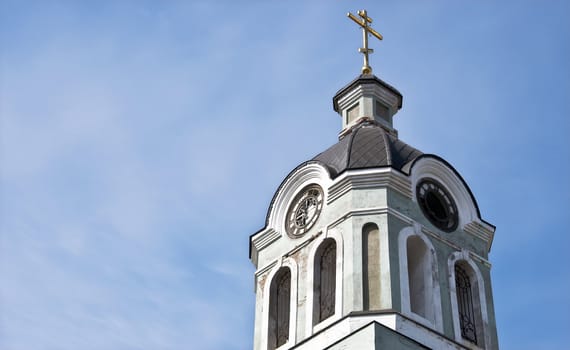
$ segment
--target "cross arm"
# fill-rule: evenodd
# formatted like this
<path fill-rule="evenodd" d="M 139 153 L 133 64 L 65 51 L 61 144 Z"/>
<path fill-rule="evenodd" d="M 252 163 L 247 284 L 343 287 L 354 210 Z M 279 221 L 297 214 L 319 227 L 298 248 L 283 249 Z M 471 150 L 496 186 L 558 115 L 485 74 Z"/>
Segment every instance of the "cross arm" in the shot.
<path fill-rule="evenodd" d="M 355 16 L 351 13 L 347 13 L 347 16 L 356 23 L 368 32 L 370 33 L 378 39 L 381 40 L 383 39 L 383 36 L 372 28 L 365 22 L 367 21 L 372 22 L 372 19 L 366 16 L 366 19 L 360 19 Z"/>
<path fill-rule="evenodd" d="M 359 25 L 364 28 L 364 27 L 368 27 L 367 26 L 364 20 L 361 20 L 355 16 L 351 13 L 347 13 L 347 16 Z"/>
<path fill-rule="evenodd" d="M 372 28 L 370 27 L 368 27 L 367 30 L 369 32 L 378 39 L 381 40 L 383 39 L 383 36 Z"/>

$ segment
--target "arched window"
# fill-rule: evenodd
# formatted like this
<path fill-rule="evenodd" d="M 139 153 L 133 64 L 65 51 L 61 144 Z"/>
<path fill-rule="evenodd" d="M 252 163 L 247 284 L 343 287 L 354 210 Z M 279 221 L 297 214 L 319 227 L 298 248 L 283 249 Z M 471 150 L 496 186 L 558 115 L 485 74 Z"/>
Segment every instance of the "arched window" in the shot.
<path fill-rule="evenodd" d="M 369 223 L 364 225 L 362 235 L 362 255 L 363 285 L 363 310 L 376 310 L 380 309 L 380 249 L 379 230 L 377 224 Z"/>
<path fill-rule="evenodd" d="M 317 324 L 333 315 L 335 311 L 336 283 L 336 244 L 335 240 L 330 238 L 325 240 L 317 250 L 315 255 L 314 274 L 314 291 L 313 314 L 313 325 Z"/>
<path fill-rule="evenodd" d="M 290 302 L 291 290 L 291 273 L 290 269 L 286 267 L 282 267 L 273 278 L 270 288 L 269 315 L 268 350 L 273 350 L 286 343 L 289 338 Z"/>
<path fill-rule="evenodd" d="M 455 282 L 459 323 L 462 338 L 479 345 L 483 339 L 483 325 L 481 311 L 481 306 L 476 276 L 471 268 L 468 264 L 461 262 L 455 263 Z"/>
<path fill-rule="evenodd" d="M 414 313 L 434 323 L 435 323 L 435 317 L 433 295 L 433 275 L 430 251 L 422 239 L 416 235 L 412 235 L 407 240 L 406 246 L 407 252 L 408 281 L 410 301 L 410 310 Z"/>

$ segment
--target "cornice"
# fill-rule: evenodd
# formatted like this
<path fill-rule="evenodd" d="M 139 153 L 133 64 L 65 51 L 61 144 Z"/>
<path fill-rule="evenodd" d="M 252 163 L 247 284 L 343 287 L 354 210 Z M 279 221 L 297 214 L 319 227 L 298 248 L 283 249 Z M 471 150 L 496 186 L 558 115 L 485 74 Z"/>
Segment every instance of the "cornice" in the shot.
<path fill-rule="evenodd" d="M 327 204 L 330 204 L 352 190 L 357 189 L 363 189 L 387 187 L 393 189 L 408 198 L 412 198 L 412 193 L 409 179 L 404 175 L 394 170 L 389 166 L 384 168 L 377 168 L 373 170 L 351 170 L 344 173 L 329 187 L 328 191 Z"/>
<path fill-rule="evenodd" d="M 474 236 L 479 238 L 488 243 L 487 249 L 490 251 L 494 236 L 494 229 L 489 225 L 477 220 L 476 220 L 467 224 L 463 227 L 464 231 Z"/>
<path fill-rule="evenodd" d="M 258 252 L 271 244 L 276 241 L 281 237 L 281 234 L 272 228 L 267 228 L 259 232 L 253 236 L 251 238 L 252 255 L 251 257 L 254 264 L 257 265 L 257 256 Z"/>
<path fill-rule="evenodd" d="M 275 241 L 280 238 L 281 235 L 277 231 L 272 228 L 270 228 L 266 230 L 261 232 L 257 235 L 252 238 L 252 241 L 256 249 L 261 250 Z"/>

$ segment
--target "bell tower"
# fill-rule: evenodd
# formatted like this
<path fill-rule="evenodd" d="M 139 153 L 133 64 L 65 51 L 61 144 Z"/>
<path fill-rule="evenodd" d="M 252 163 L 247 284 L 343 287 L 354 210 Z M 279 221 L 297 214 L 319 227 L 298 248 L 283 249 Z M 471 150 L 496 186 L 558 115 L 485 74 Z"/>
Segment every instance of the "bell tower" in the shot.
<path fill-rule="evenodd" d="M 359 75 L 333 97 L 333 108 L 340 115 L 342 127 L 336 144 L 295 168 L 283 181 L 274 195 L 268 211 L 264 228 L 250 236 L 250 258 L 256 268 L 255 277 L 256 305 L 255 309 L 254 350 L 295 349 L 498 349 L 488 255 L 496 228 L 482 219 L 475 197 L 461 176 L 447 161 L 435 155 L 423 153 L 402 141 L 393 126 L 393 118 L 402 106 L 402 96 L 396 89 L 372 74 L 368 55 L 373 52 L 368 46 L 368 36 L 383 37 L 369 26 L 373 21 L 363 10 L 348 16 L 362 28 L 364 64 Z"/>

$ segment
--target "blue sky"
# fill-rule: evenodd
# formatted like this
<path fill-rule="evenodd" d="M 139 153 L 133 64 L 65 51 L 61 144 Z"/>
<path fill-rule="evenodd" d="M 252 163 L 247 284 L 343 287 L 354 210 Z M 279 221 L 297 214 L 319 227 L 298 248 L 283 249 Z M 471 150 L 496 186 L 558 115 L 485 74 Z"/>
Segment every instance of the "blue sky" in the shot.
<path fill-rule="evenodd" d="M 0 349 L 251 349 L 253 330 L 253 268 L 248 259 L 248 236 L 262 227 L 272 194 L 291 169 L 335 143 L 341 120 L 332 109 L 331 96 L 360 72 L 359 31 L 344 14 L 366 7 L 385 41 L 372 43 L 376 52 L 370 57 L 374 73 L 400 90 L 405 104 L 394 120 L 402 140 L 425 152 L 438 154 L 454 165 L 468 183 L 478 201 L 483 218 L 498 226 L 490 256 L 499 336 L 502 349 L 566 349 L 570 320 L 570 289 L 568 220 L 570 216 L 570 50 L 569 1 L 358 1 L 1 1 L 0 15 Z"/>

